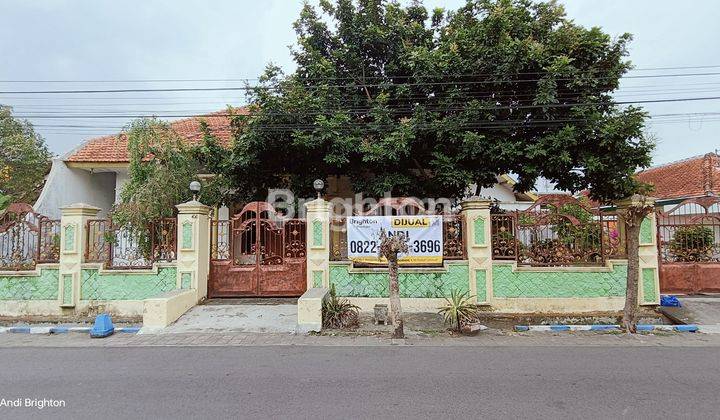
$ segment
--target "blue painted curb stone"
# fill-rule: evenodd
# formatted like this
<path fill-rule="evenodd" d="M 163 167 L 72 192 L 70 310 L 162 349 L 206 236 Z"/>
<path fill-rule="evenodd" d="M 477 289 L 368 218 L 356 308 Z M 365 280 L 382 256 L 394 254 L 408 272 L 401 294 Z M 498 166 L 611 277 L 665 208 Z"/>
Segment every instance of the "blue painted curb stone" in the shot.
<path fill-rule="evenodd" d="M 699 329 L 697 325 L 693 325 L 692 324 L 688 325 L 677 325 L 673 328 L 677 331 L 684 332 L 697 332 L 698 330 Z"/>
<path fill-rule="evenodd" d="M 570 329 L 571 328 L 567 325 L 553 325 L 549 328 L 553 331 L 569 331 Z"/>
<path fill-rule="evenodd" d="M 116 332 L 127 333 L 135 333 L 139 332 L 140 328 L 141 327 L 124 327 L 116 330 Z"/>
<path fill-rule="evenodd" d="M 590 331 L 601 331 L 616 330 L 620 328 L 616 325 L 591 325 L 590 327 Z"/>
<path fill-rule="evenodd" d="M 96 317 L 94 325 L 90 331 L 90 336 L 93 338 L 101 338 L 109 336 L 114 333 L 114 327 L 111 318 L 109 314 L 104 313 L 99 315 Z"/>
<path fill-rule="evenodd" d="M 30 333 L 30 327 L 12 327 L 8 329 L 8 332 L 13 333 Z"/>
<path fill-rule="evenodd" d="M 519 326 L 515 326 L 515 330 L 520 332 L 525 331 L 529 331 L 529 326 L 521 326 L 517 325 Z"/>

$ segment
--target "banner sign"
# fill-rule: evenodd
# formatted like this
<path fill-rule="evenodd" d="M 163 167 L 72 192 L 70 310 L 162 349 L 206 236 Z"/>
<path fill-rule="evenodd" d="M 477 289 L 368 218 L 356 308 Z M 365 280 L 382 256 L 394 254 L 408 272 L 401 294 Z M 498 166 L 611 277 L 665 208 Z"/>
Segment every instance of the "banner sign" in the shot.
<path fill-rule="evenodd" d="M 380 230 L 384 229 L 389 236 L 402 232 L 408 239 L 409 252 L 405 254 L 400 254 L 398 260 L 400 264 L 441 264 L 443 260 L 443 229 L 442 216 L 352 216 L 347 218 L 347 224 L 348 256 L 351 261 L 372 264 L 386 264 L 386 260 L 378 258 Z"/>

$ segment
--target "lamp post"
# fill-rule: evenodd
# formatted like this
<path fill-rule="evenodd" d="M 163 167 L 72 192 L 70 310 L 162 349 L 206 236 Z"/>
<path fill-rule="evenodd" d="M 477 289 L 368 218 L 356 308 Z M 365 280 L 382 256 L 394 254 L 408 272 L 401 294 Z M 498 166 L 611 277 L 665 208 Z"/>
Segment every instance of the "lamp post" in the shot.
<path fill-rule="evenodd" d="M 324 181 L 320 179 L 316 179 L 313 183 L 313 187 L 317 193 L 317 198 L 320 199 L 321 197 L 321 193 L 324 187 Z"/>
<path fill-rule="evenodd" d="M 198 181 L 192 181 L 189 186 L 190 191 L 193 193 L 193 200 L 197 202 L 199 191 L 200 193 L 201 187 L 201 183 Z"/>

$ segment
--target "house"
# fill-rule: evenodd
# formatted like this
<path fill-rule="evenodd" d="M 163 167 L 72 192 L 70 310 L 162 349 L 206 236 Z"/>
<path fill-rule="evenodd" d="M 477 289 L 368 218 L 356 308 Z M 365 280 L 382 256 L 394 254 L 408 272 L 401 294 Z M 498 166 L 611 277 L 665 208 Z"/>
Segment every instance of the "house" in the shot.
<path fill-rule="evenodd" d="M 105 217 L 114 204 L 118 202 L 123 187 L 128 180 L 128 167 L 129 163 L 128 140 L 124 134 L 98 137 L 86 140 L 73 150 L 54 160 L 45 185 L 34 207 L 36 212 L 52 218 L 60 218 L 59 209 L 70 204 L 80 202 L 89 204 L 101 209 L 100 217 Z M 232 137 L 229 117 L 226 110 L 205 115 L 178 120 L 171 123 L 171 127 L 190 144 L 196 144 L 202 140 L 200 125 L 201 120 L 207 122 L 209 130 L 224 147 L 231 147 Z M 531 205 L 538 196 L 530 192 L 523 194 L 513 192 L 514 181 L 510 175 L 499 175 L 494 187 L 481 189 L 481 195 L 497 202 L 501 207 L 509 210 L 524 209 Z M 347 177 L 338 177 L 327 181 L 329 195 L 337 197 L 354 197 Z M 247 114 L 246 108 L 235 108 L 233 112 L 240 114 Z M 229 212 L 225 209 L 221 209 L 220 218 L 227 218 Z"/>
<path fill-rule="evenodd" d="M 639 181 L 653 185 L 655 190 L 650 194 L 657 199 L 659 204 L 671 205 L 687 199 L 708 196 L 720 196 L 720 156 L 715 153 L 707 153 L 707 154 L 688 158 L 649 168 L 637 173 L 636 176 Z"/>
<path fill-rule="evenodd" d="M 660 288 L 663 293 L 720 293 L 720 156 L 716 153 L 708 153 L 701 156 L 696 156 L 647 169 L 637 174 L 637 179 L 654 186 L 653 196 L 657 198 L 657 243 L 659 251 Z"/>
<path fill-rule="evenodd" d="M 77 202 L 87 203 L 102 209 L 101 216 L 105 216 L 115 203 L 119 201 L 120 192 L 128 179 L 129 154 L 127 137 L 122 134 L 98 137 L 86 140 L 77 147 L 60 157 L 53 160 L 52 168 L 42 191 L 34 207 L 37 212 L 52 218 L 59 218 L 59 208 Z M 206 115 L 174 121 L 170 126 L 189 144 L 199 143 L 202 139 L 200 120 L 207 122 L 210 131 L 223 146 L 230 147 L 231 141 L 230 120 L 227 116 L 227 111 L 220 111 Z M 235 112 L 242 113 L 246 112 L 244 108 L 238 108 Z"/>

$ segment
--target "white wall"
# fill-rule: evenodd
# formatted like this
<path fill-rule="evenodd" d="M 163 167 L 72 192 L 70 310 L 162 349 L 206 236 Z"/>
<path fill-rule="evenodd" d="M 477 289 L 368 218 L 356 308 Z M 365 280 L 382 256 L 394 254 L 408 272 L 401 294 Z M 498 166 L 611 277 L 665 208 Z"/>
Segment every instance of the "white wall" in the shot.
<path fill-rule="evenodd" d="M 54 219 L 60 219 L 60 207 L 80 202 L 99 207 L 102 211 L 99 216 L 104 217 L 112 206 L 115 200 L 115 172 L 92 173 L 86 170 L 69 168 L 61 159 L 54 159 L 51 170 L 40 196 L 34 206 L 35 211 L 39 213 Z"/>
<path fill-rule="evenodd" d="M 129 175 L 127 171 L 120 170 L 116 172 L 115 181 L 115 203 L 120 203 L 120 195 L 123 188 L 129 180 Z"/>

